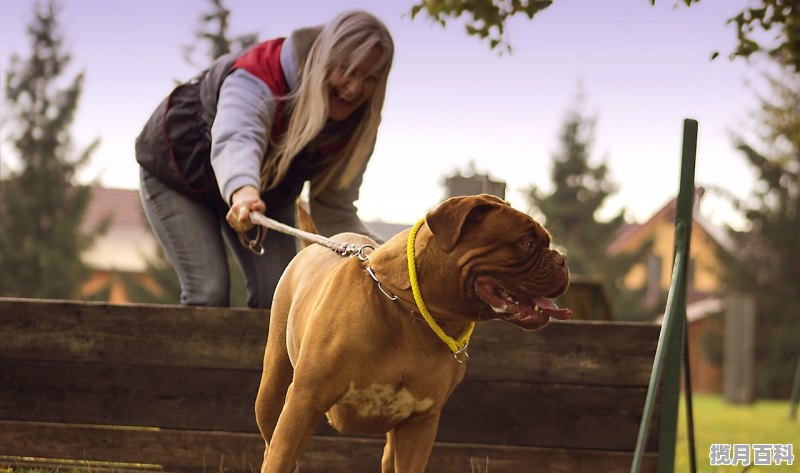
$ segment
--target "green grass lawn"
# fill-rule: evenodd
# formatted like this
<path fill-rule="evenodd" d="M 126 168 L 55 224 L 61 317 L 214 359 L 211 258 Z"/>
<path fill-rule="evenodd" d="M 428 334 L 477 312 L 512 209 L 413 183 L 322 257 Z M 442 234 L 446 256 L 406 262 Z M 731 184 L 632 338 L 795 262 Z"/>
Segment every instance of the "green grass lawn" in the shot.
<path fill-rule="evenodd" d="M 758 401 L 752 405 L 735 405 L 726 403 L 722 398 L 694 395 L 693 402 L 697 466 L 698 472 L 707 473 L 741 473 L 745 468 L 741 466 L 710 466 L 709 449 L 711 444 L 793 444 L 793 451 L 795 458 L 793 465 L 751 466 L 745 470 L 749 473 L 800 473 L 800 420 L 789 420 L 790 405 L 788 401 Z M 676 473 L 689 472 L 688 450 L 686 436 L 685 407 L 682 401 L 679 414 L 678 441 L 676 447 Z"/>

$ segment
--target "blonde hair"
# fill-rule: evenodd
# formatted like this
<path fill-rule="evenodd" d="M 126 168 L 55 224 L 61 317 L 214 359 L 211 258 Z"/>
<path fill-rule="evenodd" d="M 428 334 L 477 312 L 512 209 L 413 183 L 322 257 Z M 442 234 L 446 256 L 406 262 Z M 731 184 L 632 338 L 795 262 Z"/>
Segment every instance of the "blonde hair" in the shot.
<path fill-rule="evenodd" d="M 377 45 L 383 53 L 375 67 L 384 69 L 371 98 L 349 117 L 358 121 L 351 127 L 344 127 L 351 130 L 349 138 L 341 149 L 334 149 L 325 170 L 312 180 L 312 193 L 316 194 L 335 182 L 336 188 L 342 189 L 350 185 L 362 171 L 372 152 L 381 118 L 389 70 L 393 59 L 394 45 L 390 34 L 384 24 L 374 16 L 364 11 L 350 11 L 341 14 L 324 26 L 310 48 L 299 76 L 299 86 L 296 92 L 284 98 L 290 116 L 287 130 L 278 143 L 272 143 L 271 151 L 262 164 L 261 181 L 265 190 L 275 187 L 286 175 L 295 157 L 320 134 L 328 120 L 329 89 L 328 82 L 332 70 L 343 65 L 351 68 L 365 59 Z"/>

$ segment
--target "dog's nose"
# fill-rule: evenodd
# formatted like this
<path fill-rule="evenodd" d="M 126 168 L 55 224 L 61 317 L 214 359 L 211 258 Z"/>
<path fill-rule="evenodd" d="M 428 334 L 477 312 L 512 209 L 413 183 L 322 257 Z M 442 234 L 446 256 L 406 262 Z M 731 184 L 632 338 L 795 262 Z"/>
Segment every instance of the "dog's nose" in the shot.
<path fill-rule="evenodd" d="M 556 257 L 556 261 L 559 266 L 564 267 L 567 265 L 567 258 L 565 255 L 561 254 L 560 254 Z"/>

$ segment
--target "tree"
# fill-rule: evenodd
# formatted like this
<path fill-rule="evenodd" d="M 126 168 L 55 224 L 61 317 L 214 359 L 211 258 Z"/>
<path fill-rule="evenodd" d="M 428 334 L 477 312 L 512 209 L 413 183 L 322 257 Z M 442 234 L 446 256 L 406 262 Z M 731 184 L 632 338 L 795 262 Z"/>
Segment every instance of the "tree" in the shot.
<path fill-rule="evenodd" d="M 499 1 L 487 0 L 423 0 L 412 7 L 411 14 L 412 20 L 422 11 L 439 24 L 445 27 L 449 18 L 458 18 L 467 13 L 471 15 L 465 26 L 467 33 L 478 37 L 482 40 L 488 39 L 491 50 L 500 47 L 510 52 L 512 48 L 505 35 L 505 23 L 508 18 L 518 14 L 524 14 L 530 19 L 553 3 L 552 0 L 503 0 Z"/>
<path fill-rule="evenodd" d="M 756 53 L 766 53 L 779 60 L 782 64 L 791 65 L 796 72 L 800 72 L 800 2 L 796 0 L 759 0 L 756 5 L 744 9 L 727 22 L 736 25 L 738 43 L 734 51 L 729 54 L 731 59 L 739 57 L 747 58 Z M 551 6 L 553 2 L 548 0 L 421 0 L 410 9 L 412 19 L 424 11 L 430 18 L 446 27 L 448 19 L 458 18 L 466 14 L 472 15 L 465 25 L 467 33 L 483 40 L 488 39 L 490 48 L 512 51 L 505 35 L 505 24 L 510 17 L 524 13 L 530 20 L 539 12 Z M 689 6 L 701 0 L 672 0 L 677 4 Z M 762 34 L 774 31 L 778 32 L 768 41 L 758 39 Z M 655 5 L 657 0 L 650 0 L 651 5 Z M 714 52 L 712 58 L 718 57 L 719 53 Z"/>
<path fill-rule="evenodd" d="M 800 78 L 787 63 L 784 76 L 768 76 L 772 92 L 771 97 L 761 99 L 757 120 L 758 137 L 749 139 L 739 136 L 734 137 L 737 148 L 756 172 L 758 184 L 750 200 L 737 202 L 752 227 L 749 232 L 731 232 L 740 249 L 735 257 L 727 258 L 728 287 L 733 291 L 750 293 L 755 297 L 757 314 L 757 338 L 764 342 L 757 345 L 757 363 L 756 392 L 759 396 L 788 397 L 794 371 L 800 352 L 800 293 L 797 288 L 800 277 L 800 168 Z"/>
<path fill-rule="evenodd" d="M 569 111 L 561 131 L 560 148 L 554 155 L 551 176 L 555 189 L 547 196 L 534 186 L 527 192 L 531 205 L 543 214 L 547 227 L 555 236 L 556 243 L 565 248 L 572 273 L 601 278 L 617 317 L 629 319 L 639 319 L 645 316 L 642 304 L 644 290 L 632 291 L 625 288 L 621 282 L 634 262 L 641 260 L 649 249 L 649 245 L 634 254 L 625 254 L 611 257 L 605 251 L 624 223 L 624 210 L 608 221 L 599 221 L 596 215 L 607 199 L 616 192 L 617 186 L 610 180 L 608 167 L 604 163 L 593 167 L 589 162 L 595 120 L 584 113 L 583 96 L 579 93 L 575 107 Z"/>
<path fill-rule="evenodd" d="M 741 57 L 748 58 L 755 53 L 765 53 L 780 64 L 794 69 L 794 73 L 800 73 L 800 2 L 796 0 L 760 0 L 757 5 L 744 9 L 727 22 L 736 25 L 738 43 L 735 50 L 730 54 L 731 58 Z M 757 38 L 775 30 L 778 32 L 769 40 L 761 40 Z"/>
<path fill-rule="evenodd" d="M 248 33 L 230 38 L 228 34 L 230 10 L 225 7 L 223 0 L 210 0 L 212 10 L 200 16 L 201 27 L 195 34 L 200 41 L 207 43 L 206 58 L 199 65 L 193 61 L 192 57 L 197 50 L 197 45 L 189 45 L 184 48 L 184 54 L 186 61 L 190 64 L 203 68 L 226 53 L 240 51 L 256 43 L 258 39 L 257 33 Z"/>
<path fill-rule="evenodd" d="M 95 141 L 76 156 L 70 132 L 82 89 L 84 74 L 80 73 L 70 80 L 63 77 L 71 61 L 70 54 L 64 51 L 58 20 L 58 5 L 52 0 L 45 5 L 36 4 L 34 17 L 27 30 L 31 41 L 31 56 L 24 60 L 14 54 L 7 72 L 5 92 L 10 112 L 10 140 L 19 157 L 20 165 L 2 183 L 2 195 L 0 199 L 0 268 L 0 294 L 11 296 L 46 298 L 79 298 L 81 285 L 88 277 L 89 271 L 81 260 L 81 253 L 90 246 L 103 227 L 85 230 L 81 226 L 89 197 L 89 188 L 74 183 L 76 172 L 86 164 L 100 141 Z"/>

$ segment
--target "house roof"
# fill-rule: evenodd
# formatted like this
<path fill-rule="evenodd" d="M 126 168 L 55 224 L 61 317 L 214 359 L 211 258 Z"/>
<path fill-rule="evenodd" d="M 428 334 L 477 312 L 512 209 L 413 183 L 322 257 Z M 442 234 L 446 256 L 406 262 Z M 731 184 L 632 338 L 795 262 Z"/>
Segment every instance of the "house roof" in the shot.
<path fill-rule="evenodd" d="M 627 247 L 628 243 L 649 231 L 656 223 L 666 221 L 673 222 L 677 204 L 677 198 L 673 198 L 651 216 L 646 222 L 639 224 L 632 224 L 627 226 L 622 229 L 616 239 L 612 241 L 607 250 L 611 255 L 616 254 L 622 251 Z M 694 207 L 692 214 L 693 223 L 697 225 L 706 233 L 718 244 L 727 251 L 734 252 L 735 246 L 732 241 L 725 231 L 712 223 L 699 212 L 699 203 L 705 191 L 702 187 L 698 187 L 695 192 Z"/>
<path fill-rule="evenodd" d="M 107 218 L 111 219 L 111 226 L 118 228 L 132 228 L 136 229 L 149 228 L 144 216 L 138 190 L 105 188 L 92 185 L 90 199 L 82 225 L 83 230 L 89 230 Z"/>
<path fill-rule="evenodd" d="M 157 242 L 144 216 L 138 190 L 105 188 L 94 185 L 91 189 L 91 195 L 82 225 L 83 231 L 90 231 L 102 222 L 109 221 L 107 231 L 96 239 L 92 247 L 82 254 L 85 262 L 95 269 L 140 272 L 145 270 L 148 259 L 152 259 L 156 253 Z"/>

